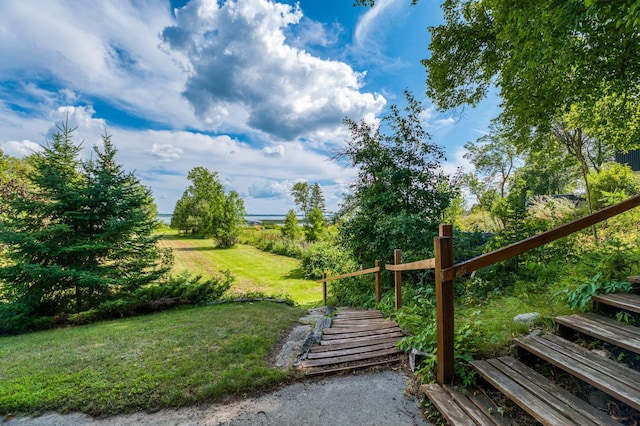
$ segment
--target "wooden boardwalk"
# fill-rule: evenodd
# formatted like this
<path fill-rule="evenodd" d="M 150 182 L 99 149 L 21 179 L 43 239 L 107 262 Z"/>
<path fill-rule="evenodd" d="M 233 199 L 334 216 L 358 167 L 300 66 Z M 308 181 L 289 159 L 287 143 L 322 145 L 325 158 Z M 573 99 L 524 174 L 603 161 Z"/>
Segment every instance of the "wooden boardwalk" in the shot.
<path fill-rule="evenodd" d="M 398 325 L 393 321 L 385 319 L 379 311 L 369 310 L 357 310 L 346 308 L 339 308 L 332 322 L 331 328 L 324 329 L 321 341 L 310 349 L 305 359 L 300 362 L 299 366 L 307 375 L 326 374 L 383 365 L 398 364 L 406 358 L 404 353 L 396 348 L 396 344 L 402 339 L 403 335 Z"/>

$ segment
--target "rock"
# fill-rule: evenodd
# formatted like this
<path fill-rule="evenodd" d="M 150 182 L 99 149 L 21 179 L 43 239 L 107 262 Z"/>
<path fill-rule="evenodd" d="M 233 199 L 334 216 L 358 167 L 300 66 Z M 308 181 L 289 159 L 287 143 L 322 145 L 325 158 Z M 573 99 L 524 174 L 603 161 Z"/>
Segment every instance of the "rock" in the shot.
<path fill-rule="evenodd" d="M 412 348 L 409 354 L 409 362 L 410 368 L 412 372 L 415 372 L 416 366 L 420 364 L 428 355 L 427 353 L 418 350 L 414 348 Z"/>
<path fill-rule="evenodd" d="M 294 362 L 304 344 L 311 329 L 311 325 L 302 325 L 293 328 L 288 337 L 286 342 L 285 342 L 276 358 L 275 365 L 277 367 L 286 369 L 290 367 Z"/>
<path fill-rule="evenodd" d="M 533 312 L 531 313 L 527 313 L 516 315 L 513 319 L 513 321 L 517 323 L 521 323 L 531 325 L 537 320 L 540 318 L 540 314 L 537 312 Z"/>
<path fill-rule="evenodd" d="M 588 402 L 593 406 L 601 410 L 606 411 L 608 408 L 608 403 L 610 399 L 608 395 L 603 392 L 599 390 L 594 390 L 588 394 Z"/>

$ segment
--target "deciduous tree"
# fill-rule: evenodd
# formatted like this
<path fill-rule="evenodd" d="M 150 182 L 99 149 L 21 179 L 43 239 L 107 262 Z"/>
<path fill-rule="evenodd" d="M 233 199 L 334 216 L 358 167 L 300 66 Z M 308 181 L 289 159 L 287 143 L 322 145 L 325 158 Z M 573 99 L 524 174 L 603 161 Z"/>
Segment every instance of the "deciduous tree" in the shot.
<path fill-rule="evenodd" d="M 440 168 L 440 161 L 445 157 L 442 147 L 430 141 L 421 117 L 424 107 L 408 92 L 404 92 L 408 103 L 403 110 L 392 104 L 390 114 L 383 117 L 381 125 L 373 124 L 364 120 L 357 122 L 347 118 L 344 122 L 351 132 L 349 140 L 337 155 L 338 159 L 345 160 L 359 172 L 351 187 L 351 194 L 345 198 L 341 212 L 345 219 L 340 229 L 344 242 L 359 262 L 371 264 L 376 260 L 389 261 L 395 248 L 401 248 L 408 256 L 421 256 L 432 251 L 432 236 L 437 233 L 438 223 L 457 191 Z M 382 133 L 382 125 L 388 126 L 390 134 Z"/>

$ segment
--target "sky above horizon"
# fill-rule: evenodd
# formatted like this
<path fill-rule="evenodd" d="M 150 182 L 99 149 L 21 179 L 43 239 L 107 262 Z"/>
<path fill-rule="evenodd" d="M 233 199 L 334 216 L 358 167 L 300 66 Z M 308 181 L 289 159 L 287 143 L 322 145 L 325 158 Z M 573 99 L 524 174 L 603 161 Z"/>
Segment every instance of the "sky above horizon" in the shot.
<path fill-rule="evenodd" d="M 466 111 L 439 113 L 425 97 L 426 72 L 419 60 L 428 57 L 429 27 L 442 23 L 440 2 L 422 0 L 412 7 L 409 0 L 379 0 L 374 8 L 352 6 L 352 0 L 313 1 L 223 0 L 93 0 L 89 2 L 23 0 L 0 2 L 0 84 L 0 148 L 8 155 L 20 157 L 40 149 L 67 115 L 86 156 L 107 130 L 118 153 L 116 159 L 151 189 L 160 213 L 171 213 L 189 182 L 186 177 L 191 168 L 201 165 L 217 173 L 226 190 L 236 190 L 244 200 L 248 214 L 283 214 L 294 207 L 289 191 L 296 181 L 319 182 L 330 210 L 335 212 L 357 171 L 331 159 L 349 136 L 342 122 L 343 118 L 377 120 L 386 114 L 390 105 L 404 106 L 403 90 L 408 89 L 428 107 L 423 118 L 433 141 L 443 146 L 448 157 L 442 168 L 451 173 L 461 166 L 468 172 L 471 166 L 463 159 L 463 144 L 485 135 L 490 119 L 498 115 L 498 100 L 493 97 Z"/>

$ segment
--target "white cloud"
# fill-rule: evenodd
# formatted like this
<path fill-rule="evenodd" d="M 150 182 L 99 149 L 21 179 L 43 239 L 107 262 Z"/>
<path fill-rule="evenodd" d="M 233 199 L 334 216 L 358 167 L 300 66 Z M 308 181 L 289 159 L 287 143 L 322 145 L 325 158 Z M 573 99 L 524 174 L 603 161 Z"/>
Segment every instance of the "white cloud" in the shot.
<path fill-rule="evenodd" d="M 20 141 L 9 141 L 0 143 L 0 147 L 1 147 L 4 154 L 9 156 L 21 158 L 42 150 L 42 146 L 40 144 L 27 140 Z"/>
<path fill-rule="evenodd" d="M 163 28 L 173 23 L 169 7 L 159 7 L 158 2 L 93 0 L 90 4 L 78 4 L 61 0 L 20 0 L 0 3 L 0 31 L 3 40 L 0 44 L 0 56 L 12 60 L 0 62 L 0 74 L 6 80 L 31 81 L 18 90 L 40 100 L 42 110 L 57 106 L 55 102 L 72 103 L 86 96 L 110 102 L 134 115 L 169 124 L 196 125 L 196 120 L 186 102 L 179 95 L 185 79 L 181 69 L 174 60 L 159 48 L 161 42 L 159 35 Z M 37 86 L 45 81 L 47 89 Z M 63 88 L 51 90 L 52 85 Z"/>
<path fill-rule="evenodd" d="M 285 153 L 285 149 L 283 145 L 278 145 L 276 146 L 263 148 L 263 153 L 264 151 L 265 156 L 280 157 L 284 157 Z"/>
<path fill-rule="evenodd" d="M 178 160 L 184 153 L 184 150 L 176 147 L 171 144 L 163 144 L 153 143 L 151 150 L 148 151 L 150 154 L 158 158 L 164 162 L 169 162 L 174 160 Z"/>
<path fill-rule="evenodd" d="M 177 24 L 164 29 L 163 38 L 170 51 L 179 53 L 181 59 L 187 59 L 190 72 L 183 94 L 193 107 L 197 115 L 216 129 L 248 127 L 280 139 L 291 140 L 314 132 L 338 127 L 345 116 L 361 117 L 366 114 L 380 112 L 386 101 L 381 95 L 361 92 L 363 74 L 357 72 L 343 62 L 321 59 L 286 43 L 284 32 L 288 25 L 298 25 L 303 15 L 299 7 L 263 0 L 229 0 L 221 5 L 215 0 L 193 0 L 177 12 Z M 233 108 L 242 112 L 230 115 Z"/>
<path fill-rule="evenodd" d="M 361 49 L 366 47 L 370 49 L 378 44 L 377 39 L 379 40 L 380 33 L 385 26 L 385 21 L 388 22 L 389 16 L 393 13 L 393 9 L 402 0 L 377 0 L 374 7 L 372 7 L 364 14 L 359 19 L 354 32 L 354 41 Z"/>

